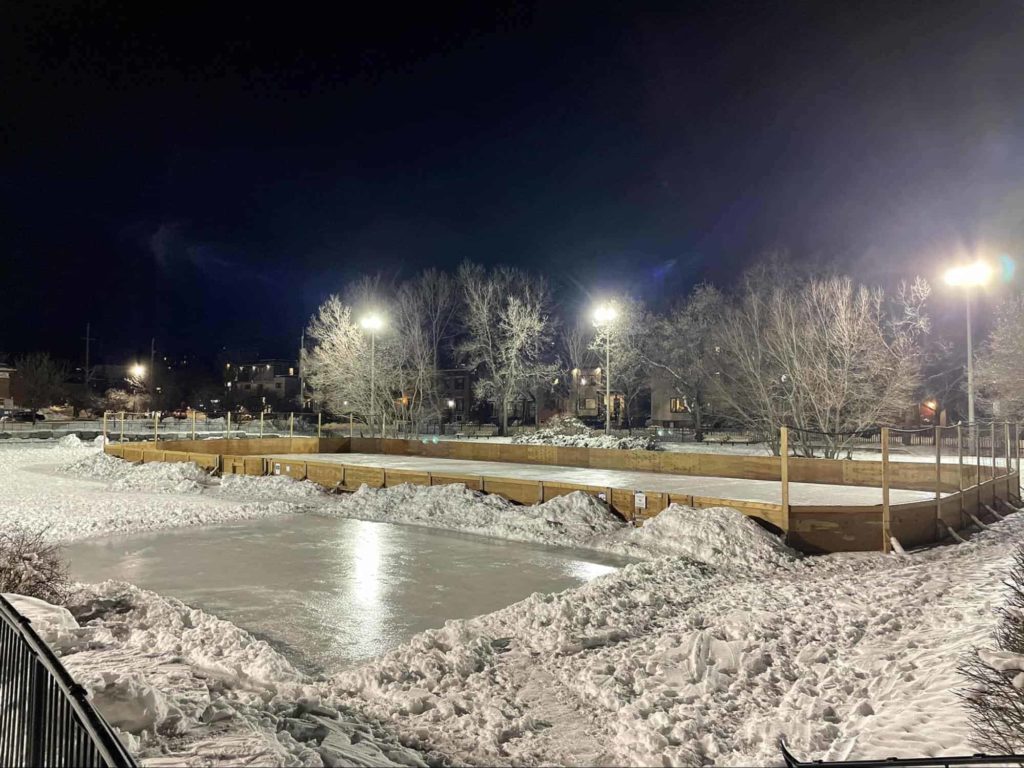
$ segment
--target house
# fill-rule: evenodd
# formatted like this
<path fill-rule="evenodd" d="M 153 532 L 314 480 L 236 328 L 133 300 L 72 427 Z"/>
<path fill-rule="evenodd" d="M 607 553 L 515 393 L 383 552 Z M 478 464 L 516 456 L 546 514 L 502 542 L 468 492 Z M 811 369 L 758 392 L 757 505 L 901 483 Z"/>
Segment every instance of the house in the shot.
<path fill-rule="evenodd" d="M 296 407 L 301 388 L 298 364 L 294 361 L 281 359 L 266 359 L 239 363 L 226 362 L 224 369 L 224 382 L 229 398 L 258 410 L 265 408 L 282 407 Z"/>
<path fill-rule="evenodd" d="M 13 386 L 16 369 L 12 366 L 4 364 L 0 364 L 0 406 L 7 408 L 14 408 L 13 391 Z"/>
<path fill-rule="evenodd" d="M 442 405 L 447 406 L 442 415 L 448 422 L 463 422 L 471 419 L 471 415 L 477 411 L 473 388 L 477 378 L 474 371 L 463 368 L 438 370 L 440 397 Z"/>
<path fill-rule="evenodd" d="M 679 428 L 690 427 L 694 424 L 686 398 L 678 393 L 668 382 L 663 374 L 654 373 L 651 379 L 651 425 L 656 427 Z"/>
<path fill-rule="evenodd" d="M 559 410 L 563 413 L 588 421 L 603 420 L 607 395 L 604 373 L 601 367 L 591 367 L 587 368 L 575 368 L 570 371 L 570 379 L 567 383 L 567 394 L 559 404 Z M 625 398 L 623 393 L 612 390 L 611 394 L 612 422 L 617 423 L 622 422 L 625 406 Z"/>

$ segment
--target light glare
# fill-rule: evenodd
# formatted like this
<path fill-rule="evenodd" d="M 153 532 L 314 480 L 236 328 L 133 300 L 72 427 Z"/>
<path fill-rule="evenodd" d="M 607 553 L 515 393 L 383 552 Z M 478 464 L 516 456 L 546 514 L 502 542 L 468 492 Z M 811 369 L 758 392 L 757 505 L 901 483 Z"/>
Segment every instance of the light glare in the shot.
<path fill-rule="evenodd" d="M 593 319 L 596 326 L 606 325 L 612 323 L 617 318 L 617 309 L 610 303 L 606 302 L 597 306 L 593 312 Z"/>
<path fill-rule="evenodd" d="M 383 320 L 381 316 L 375 313 L 372 313 L 363 317 L 360 322 L 361 327 L 365 330 L 374 331 L 380 330 L 383 326 Z"/>
<path fill-rule="evenodd" d="M 985 285 L 993 277 L 993 268 L 986 262 L 979 260 L 972 263 L 953 267 L 946 271 L 944 278 L 948 286 L 971 287 Z"/>

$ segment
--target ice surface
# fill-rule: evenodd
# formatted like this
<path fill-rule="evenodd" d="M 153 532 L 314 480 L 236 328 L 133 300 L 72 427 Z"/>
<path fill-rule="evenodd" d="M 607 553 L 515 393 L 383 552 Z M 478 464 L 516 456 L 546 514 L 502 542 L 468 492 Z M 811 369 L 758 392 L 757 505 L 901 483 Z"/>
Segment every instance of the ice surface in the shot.
<path fill-rule="evenodd" d="M 386 651 L 426 629 L 441 626 L 445 619 L 468 618 L 500 608 L 538 591 L 560 591 L 612 571 L 626 562 L 590 551 L 557 549 L 364 521 L 308 515 L 289 516 L 194 529 L 91 539 L 66 546 L 73 578 L 87 582 L 118 579 L 180 599 L 255 632 L 308 669 L 336 670 Z"/>
<path fill-rule="evenodd" d="M 659 473 L 452 459 L 372 454 L 341 453 L 337 454 L 307 454 L 273 455 L 278 461 L 336 463 L 418 471 L 571 483 L 600 487 L 628 488 L 727 499 L 774 503 L 781 503 L 781 485 L 776 481 L 672 475 Z M 845 504 L 864 505 L 881 504 L 881 488 L 876 488 L 805 483 L 789 483 L 791 504 Z M 891 503 L 899 503 L 934 499 L 934 493 L 893 489 L 889 491 Z"/>

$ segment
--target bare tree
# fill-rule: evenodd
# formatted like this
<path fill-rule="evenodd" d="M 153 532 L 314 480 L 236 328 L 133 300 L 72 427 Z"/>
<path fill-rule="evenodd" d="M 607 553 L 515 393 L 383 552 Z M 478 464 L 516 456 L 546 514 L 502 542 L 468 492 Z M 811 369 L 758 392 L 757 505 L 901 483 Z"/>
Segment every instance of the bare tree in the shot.
<path fill-rule="evenodd" d="M 54 360 L 49 354 L 36 352 L 18 359 L 15 364 L 17 371 L 17 403 L 33 411 L 42 407 L 63 403 L 68 391 L 66 384 L 68 369 L 65 363 Z"/>
<path fill-rule="evenodd" d="M 650 331 L 649 343 L 646 347 L 646 358 L 653 371 L 678 395 L 686 401 L 698 440 L 703 438 L 704 416 L 707 409 L 717 365 L 715 359 L 717 342 L 716 337 L 727 300 L 719 291 L 707 283 L 696 286 L 685 300 L 678 303 L 664 317 L 649 317 L 646 323 Z"/>
<path fill-rule="evenodd" d="M 978 379 L 982 400 L 991 406 L 998 402 L 999 416 L 1019 418 L 1024 412 L 1024 294 L 1019 294 L 999 304 L 996 312 L 995 325 L 984 345 L 978 360 Z"/>
<path fill-rule="evenodd" d="M 767 283 L 762 274 L 758 283 L 747 277 L 737 305 L 728 311 L 721 327 L 715 393 L 732 414 L 749 428 L 764 435 L 777 453 L 777 428 L 785 423 L 797 428 L 794 441 L 802 454 L 812 456 L 818 444 L 824 444 L 826 457 L 835 458 L 855 434 L 878 423 L 895 419 L 912 403 L 920 372 L 919 336 L 930 327 L 922 309 L 930 289 L 923 279 L 901 286 L 894 300 L 887 299 L 883 291 L 854 285 L 850 278 L 811 279 L 790 289 L 779 283 Z"/>
<path fill-rule="evenodd" d="M 550 290 L 544 278 L 510 268 L 501 267 L 488 271 L 478 265 L 465 263 L 459 268 L 458 281 L 463 300 L 463 338 L 457 349 L 459 354 L 478 375 L 474 393 L 481 399 L 492 403 L 499 414 L 502 435 L 507 433 L 509 407 L 516 398 L 533 398 L 538 384 L 546 377 L 551 378 L 554 368 L 546 356 L 551 347 L 554 325 L 550 309 Z"/>
<path fill-rule="evenodd" d="M 1024 670 L 1024 549 L 1018 549 L 1006 585 L 1008 589 L 1008 602 L 999 610 L 1000 620 L 995 634 L 996 648 L 972 649 L 960 664 L 960 672 L 968 679 L 969 687 L 957 693 L 965 703 L 969 713 L 976 745 L 987 752 L 999 754 L 1018 754 L 1024 747 Z"/>
<path fill-rule="evenodd" d="M 648 348 L 650 332 L 643 304 L 631 296 L 622 296 L 610 301 L 616 307 L 616 317 L 612 323 L 596 328 L 590 347 L 592 354 L 603 362 L 610 347 L 611 369 L 611 385 L 613 392 L 622 392 L 625 403 L 623 418 L 629 427 L 636 403 L 650 389 L 650 366 L 648 360 Z"/>
<path fill-rule="evenodd" d="M 0 532 L 0 593 L 10 593 L 38 598 L 57 604 L 65 603 L 71 587 L 67 563 L 63 559 L 60 546 L 46 540 L 43 531 L 29 531 L 16 529 Z"/>

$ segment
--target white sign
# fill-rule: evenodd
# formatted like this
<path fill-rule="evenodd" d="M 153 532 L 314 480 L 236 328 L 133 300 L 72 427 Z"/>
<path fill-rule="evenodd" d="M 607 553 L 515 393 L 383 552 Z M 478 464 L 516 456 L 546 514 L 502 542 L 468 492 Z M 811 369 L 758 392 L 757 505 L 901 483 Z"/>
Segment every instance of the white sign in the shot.
<path fill-rule="evenodd" d="M 602 501 L 606 502 L 608 501 L 606 492 L 599 492 L 597 495 L 598 499 Z"/>
<path fill-rule="evenodd" d="M 635 509 L 646 509 L 647 505 L 646 494 L 642 492 L 635 492 L 634 497 L 634 505 Z"/>
<path fill-rule="evenodd" d="M 281 473 L 281 465 L 278 463 L 274 463 L 274 469 L 273 474 L 276 475 L 280 475 Z"/>

